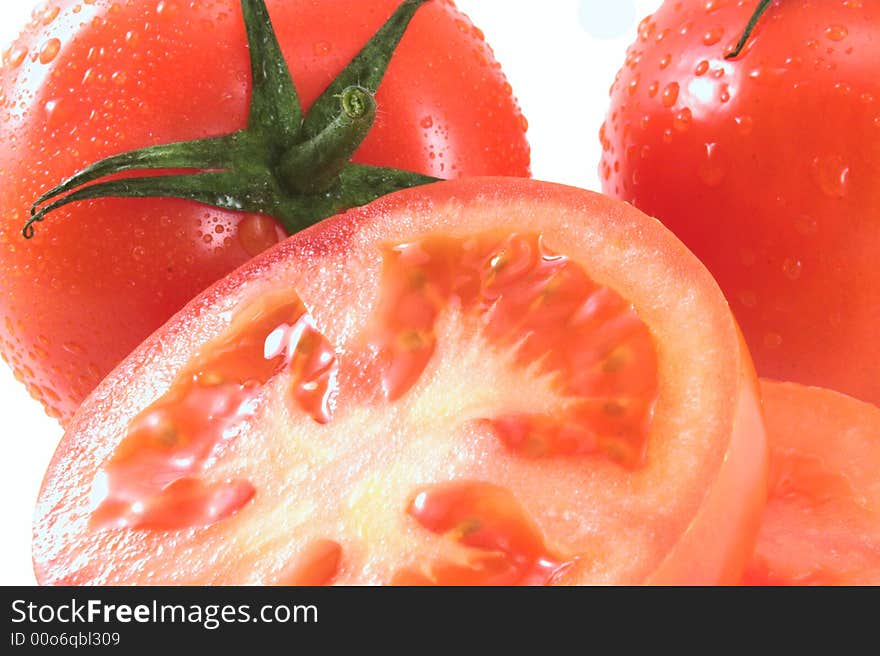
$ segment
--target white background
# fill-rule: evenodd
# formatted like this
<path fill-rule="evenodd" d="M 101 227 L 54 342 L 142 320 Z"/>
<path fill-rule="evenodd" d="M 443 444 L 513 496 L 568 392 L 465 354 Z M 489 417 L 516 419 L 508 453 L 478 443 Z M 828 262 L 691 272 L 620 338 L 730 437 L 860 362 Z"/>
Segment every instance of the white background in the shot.
<path fill-rule="evenodd" d="M 597 168 L 600 154 L 597 134 L 607 107 L 607 92 L 616 71 L 624 59 L 625 48 L 635 39 L 637 21 L 660 6 L 660 0 L 458 0 L 458 6 L 484 31 L 506 73 L 530 123 L 529 135 L 534 177 L 598 190 Z M 34 584 L 30 553 L 32 511 L 44 470 L 62 433 L 58 424 L 44 415 L 42 409 L 14 379 L 8 367 L 0 361 L 0 437 L 3 441 L 0 467 L 0 585 Z M 11 42 L 37 2 L 33 0 L 1 0 L 0 5 L 0 51 Z"/>

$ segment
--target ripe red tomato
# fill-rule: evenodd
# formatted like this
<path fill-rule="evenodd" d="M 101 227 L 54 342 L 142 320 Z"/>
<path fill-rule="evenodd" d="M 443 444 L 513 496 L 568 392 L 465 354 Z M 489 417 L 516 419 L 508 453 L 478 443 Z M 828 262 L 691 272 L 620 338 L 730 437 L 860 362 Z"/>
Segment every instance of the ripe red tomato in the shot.
<path fill-rule="evenodd" d="M 84 398 L 113 366 L 197 293 L 282 237 L 277 223 L 268 217 L 227 212 L 180 199 L 101 199 L 68 206 L 55 212 L 28 243 L 21 238 L 22 226 L 36 197 L 95 160 L 139 147 L 230 133 L 245 126 L 250 92 L 249 64 L 241 11 L 237 0 L 127 2 L 54 0 L 38 11 L 19 39 L 4 53 L 0 73 L 0 313 L 5 329 L 0 346 L 3 356 L 51 414 L 66 421 Z M 529 159 L 524 120 L 481 32 L 448 1 L 435 1 L 419 10 L 396 52 L 377 97 L 379 110 L 374 128 L 356 154 L 355 162 L 400 168 L 445 178 L 463 175 L 529 175 Z M 268 8 L 304 107 L 308 106 L 391 14 L 399 0 L 268 1 Z"/>
<path fill-rule="evenodd" d="M 761 386 L 771 453 L 769 496 L 756 552 L 744 578 L 744 583 L 755 585 L 880 585 L 880 486 L 876 475 L 880 464 L 880 409 L 832 391 L 791 384 L 762 381 Z"/>
<path fill-rule="evenodd" d="M 600 169 L 604 190 L 661 219 L 698 255 L 716 277 L 734 309 L 761 375 L 831 388 L 880 404 L 880 268 L 880 185 L 880 83 L 873 66 L 880 58 L 880 5 L 876 2 L 772 2 L 740 57 L 726 61 L 724 55 L 738 39 L 757 4 L 756 0 L 666 1 L 654 15 L 644 20 L 611 91 L 611 107 L 601 135 L 604 151 Z"/>
<path fill-rule="evenodd" d="M 752 551 L 765 496 L 766 448 L 753 368 L 728 306 L 708 272 L 667 230 L 631 207 L 590 192 L 527 180 L 475 177 L 399 192 L 301 232 L 210 288 L 137 349 L 104 381 L 74 417 L 47 474 L 36 511 L 34 559 L 42 583 L 374 583 L 431 584 L 713 583 L 738 581 Z"/>

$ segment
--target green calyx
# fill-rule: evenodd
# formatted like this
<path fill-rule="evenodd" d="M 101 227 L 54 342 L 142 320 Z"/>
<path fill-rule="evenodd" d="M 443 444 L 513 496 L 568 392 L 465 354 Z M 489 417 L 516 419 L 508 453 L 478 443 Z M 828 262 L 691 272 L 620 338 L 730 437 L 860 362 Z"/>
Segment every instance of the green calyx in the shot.
<path fill-rule="evenodd" d="M 742 35 L 732 51 L 725 56 L 725 59 L 733 59 L 739 56 L 748 41 L 761 18 L 771 4 L 773 0 L 761 0 L 751 17 Z"/>
<path fill-rule="evenodd" d="M 240 0 L 251 54 L 252 94 L 247 127 L 229 135 L 149 147 L 109 157 L 88 167 L 37 199 L 22 232 L 25 238 L 33 238 L 35 226 L 54 210 L 74 202 L 103 197 L 169 197 L 187 199 L 225 209 L 273 216 L 292 234 L 345 209 L 363 205 L 393 191 L 434 182 L 438 179 L 403 170 L 352 164 L 349 160 L 373 126 L 377 109 L 374 97 L 396 48 L 416 11 L 427 0 L 405 0 L 358 54 L 304 114 L 295 87 L 277 41 L 264 0 Z M 100 182 L 102 178 L 124 172 L 182 168 L 190 173 L 117 179 Z"/>

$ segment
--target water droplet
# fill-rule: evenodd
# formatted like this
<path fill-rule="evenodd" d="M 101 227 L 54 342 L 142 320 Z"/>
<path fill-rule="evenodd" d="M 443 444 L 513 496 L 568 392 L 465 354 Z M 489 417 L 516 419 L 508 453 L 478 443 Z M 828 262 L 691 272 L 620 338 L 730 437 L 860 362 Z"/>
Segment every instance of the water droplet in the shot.
<path fill-rule="evenodd" d="M 627 86 L 627 91 L 630 96 L 634 95 L 639 85 L 640 81 L 640 77 L 637 73 L 631 80 Z"/>
<path fill-rule="evenodd" d="M 818 221 L 813 217 L 805 214 L 798 216 L 795 220 L 795 228 L 797 232 L 804 236 L 810 236 L 815 234 L 818 230 Z"/>
<path fill-rule="evenodd" d="M 661 98 L 661 102 L 664 107 L 670 107 L 674 105 L 678 98 L 680 88 L 678 82 L 672 82 L 667 84 L 662 93 Z"/>
<path fill-rule="evenodd" d="M 8 52 L 8 63 L 11 68 L 15 68 L 21 65 L 24 61 L 28 53 L 28 48 L 20 46 L 15 46 Z"/>
<path fill-rule="evenodd" d="M 62 345 L 62 349 L 73 355 L 81 355 L 85 352 L 84 348 L 77 344 L 73 342 L 67 342 Z"/>
<path fill-rule="evenodd" d="M 695 76 L 701 76 L 708 72 L 710 64 L 707 60 L 702 60 L 697 66 L 694 71 Z"/>
<path fill-rule="evenodd" d="M 757 260 L 757 256 L 754 250 L 748 249 L 742 249 L 740 252 L 740 260 L 742 264 L 746 267 L 750 267 L 754 265 Z"/>
<path fill-rule="evenodd" d="M 176 3 L 170 0 L 160 0 L 156 7 L 156 13 L 160 15 L 169 15 L 174 13 L 177 9 Z"/>
<path fill-rule="evenodd" d="M 705 143 L 705 157 L 699 168 L 698 174 L 703 183 L 710 187 L 716 187 L 721 183 L 725 176 L 726 172 L 721 159 L 718 143 Z"/>
<path fill-rule="evenodd" d="M 657 93 L 659 89 L 659 84 L 656 80 L 649 85 L 648 92 L 649 97 L 653 98 Z"/>
<path fill-rule="evenodd" d="M 754 123 L 752 117 L 748 115 L 742 115 L 744 116 L 737 116 L 734 120 L 737 126 L 739 133 L 743 136 L 747 136 L 752 132 Z"/>
<path fill-rule="evenodd" d="M 58 15 L 61 9 L 57 6 L 46 8 L 42 16 L 41 21 L 43 25 L 48 25 L 52 23 Z"/>
<path fill-rule="evenodd" d="M 751 309 L 756 307 L 758 302 L 756 293 L 753 291 L 747 290 L 739 293 L 738 297 L 743 306 Z"/>
<path fill-rule="evenodd" d="M 127 76 L 125 72 L 121 71 L 116 71 L 111 75 L 111 79 L 116 85 L 121 86 L 125 84 L 127 80 Z"/>
<path fill-rule="evenodd" d="M 248 254 L 255 256 L 277 243 L 283 236 L 277 222 L 270 217 L 259 215 L 249 215 L 242 220 L 238 227 L 238 238 L 241 245 Z"/>
<path fill-rule="evenodd" d="M 421 127 L 425 129 L 429 129 L 433 127 L 433 118 L 430 116 L 426 116 L 421 119 L 420 123 Z"/>
<path fill-rule="evenodd" d="M 692 111 L 688 108 L 684 108 L 677 113 L 673 120 L 673 127 L 680 132 L 686 132 L 690 127 L 692 120 Z"/>
<path fill-rule="evenodd" d="M 826 28 L 825 33 L 827 38 L 833 41 L 841 41 L 848 36 L 848 31 L 846 27 L 841 25 L 831 25 Z"/>
<path fill-rule="evenodd" d="M 316 56 L 323 57 L 327 56 L 331 52 L 332 48 L 331 44 L 326 41 L 319 41 L 313 44 L 313 52 Z"/>
<path fill-rule="evenodd" d="M 703 41 L 704 45 L 709 46 L 716 44 L 720 41 L 724 34 L 724 28 L 720 26 L 711 29 L 706 32 L 703 37 Z"/>
<path fill-rule="evenodd" d="M 814 158 L 812 169 L 814 179 L 821 189 L 828 197 L 841 198 L 847 195 L 850 172 L 850 167 L 841 155 L 834 154 L 829 156 L 819 156 Z"/>
<path fill-rule="evenodd" d="M 801 277 L 803 265 L 801 261 L 793 258 L 787 258 L 783 264 L 783 271 L 786 277 L 793 281 L 794 281 Z"/>
<path fill-rule="evenodd" d="M 667 68 L 671 62 L 671 54 L 665 54 L 659 61 L 659 68 L 663 69 Z"/>

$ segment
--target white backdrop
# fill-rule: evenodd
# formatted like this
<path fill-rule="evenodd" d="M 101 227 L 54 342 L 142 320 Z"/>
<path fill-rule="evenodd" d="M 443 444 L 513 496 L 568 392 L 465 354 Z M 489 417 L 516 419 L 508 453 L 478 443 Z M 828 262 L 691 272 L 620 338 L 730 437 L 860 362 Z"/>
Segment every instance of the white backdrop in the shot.
<path fill-rule="evenodd" d="M 506 73 L 528 119 L 534 177 L 598 190 L 597 168 L 600 152 L 597 135 L 607 107 L 607 92 L 616 71 L 623 61 L 626 46 L 635 38 L 637 20 L 658 8 L 661 0 L 458 0 L 458 5 L 484 31 Z M 30 553 L 32 511 L 44 470 L 62 433 L 58 424 L 44 415 L 41 406 L 29 397 L 6 365 L 0 361 L 0 396 L 2 453 L 0 467 L 0 585 L 34 584 Z M 4 49 L 27 19 L 37 0 L 1 0 L 0 5 L 0 50 Z M 582 128 L 573 128 L 567 119 L 576 113 Z"/>

